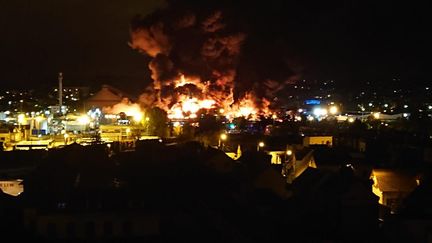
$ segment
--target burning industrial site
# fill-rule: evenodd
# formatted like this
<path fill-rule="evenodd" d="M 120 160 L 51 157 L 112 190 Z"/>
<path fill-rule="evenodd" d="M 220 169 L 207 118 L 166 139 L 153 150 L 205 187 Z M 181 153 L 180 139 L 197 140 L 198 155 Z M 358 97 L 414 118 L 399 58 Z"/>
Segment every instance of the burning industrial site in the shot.
<path fill-rule="evenodd" d="M 276 97 L 265 97 L 269 88 L 275 89 L 271 86 L 254 87 L 242 85 L 238 85 L 241 81 L 237 74 L 243 46 L 247 41 L 248 35 L 246 31 L 242 31 L 241 27 L 228 21 L 223 11 L 218 10 L 204 11 L 198 14 L 188 11 L 176 10 L 172 7 L 155 12 L 151 15 L 143 17 L 138 16 L 133 19 L 130 30 L 131 39 L 129 44 L 131 48 L 151 57 L 148 67 L 151 72 L 152 82 L 140 96 L 138 102 L 144 109 L 155 107 L 162 109 L 166 112 L 169 119 L 192 119 L 197 118 L 199 113 L 213 114 L 223 116 L 230 120 L 237 117 L 244 117 L 250 120 L 258 120 L 262 117 L 276 117 L 276 109 L 270 101 Z"/>

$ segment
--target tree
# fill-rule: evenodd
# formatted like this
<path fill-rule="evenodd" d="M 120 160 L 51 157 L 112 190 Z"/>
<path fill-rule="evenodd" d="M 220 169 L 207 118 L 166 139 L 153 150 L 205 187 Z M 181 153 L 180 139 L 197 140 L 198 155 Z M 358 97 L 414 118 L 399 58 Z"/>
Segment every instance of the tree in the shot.
<path fill-rule="evenodd" d="M 147 114 L 149 118 L 148 124 L 149 128 L 149 133 L 155 135 L 162 137 L 166 137 L 168 133 L 168 129 L 167 122 L 168 124 L 167 114 L 165 111 L 157 107 L 154 107 L 147 111 Z"/>
<path fill-rule="evenodd" d="M 222 128 L 221 122 L 217 121 L 216 117 L 214 115 L 206 114 L 199 120 L 199 130 L 198 128 L 199 133 L 206 133 L 219 132 Z"/>

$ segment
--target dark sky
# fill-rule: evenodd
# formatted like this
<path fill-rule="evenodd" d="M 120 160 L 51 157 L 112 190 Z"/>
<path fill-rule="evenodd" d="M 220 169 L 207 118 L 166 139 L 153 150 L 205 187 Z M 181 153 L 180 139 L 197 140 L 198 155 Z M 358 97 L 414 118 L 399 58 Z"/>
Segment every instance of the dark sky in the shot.
<path fill-rule="evenodd" d="M 412 2 L 398 3 L 387 1 L 279 1 L 254 2 L 250 1 L 239 1 L 229 6 L 243 21 L 247 22 L 248 41 L 255 43 L 254 47 L 262 42 L 262 58 L 270 59 L 276 55 L 286 56 L 285 60 L 291 64 L 293 69 L 305 78 L 324 79 L 334 79 L 348 86 L 355 82 L 366 80 L 389 80 L 394 77 L 400 77 L 412 84 L 429 82 L 430 73 L 431 43 L 428 6 Z M 58 71 L 63 71 L 66 85 L 97 85 L 103 83 L 110 83 L 126 90 L 140 90 L 150 81 L 147 65 L 149 59 L 128 47 L 130 19 L 136 14 L 144 15 L 163 5 L 160 1 L 126 0 L 119 1 L 89 0 L 58 1 L 60 0 L 11 1 L 1 0 L 0 5 L 0 82 L 3 87 L 43 86 L 55 86 Z"/>
<path fill-rule="evenodd" d="M 60 70 L 64 72 L 64 79 L 65 85 L 74 84 L 86 85 L 90 84 L 111 83 L 121 86 L 126 81 L 128 82 L 127 89 L 131 89 L 144 86 L 148 77 L 147 62 L 144 56 L 129 48 L 127 44 L 129 40 L 129 24 L 132 17 L 139 13 L 145 14 L 152 11 L 159 5 L 161 1 L 124 0 L 120 1 L 90 0 L 63 0 L 20 0 L 18 1 L 0 1 L 0 71 L 0 81 L 2 85 L 15 86 L 27 85 L 34 86 L 42 83 L 51 86 L 55 85 L 57 74 Z"/>

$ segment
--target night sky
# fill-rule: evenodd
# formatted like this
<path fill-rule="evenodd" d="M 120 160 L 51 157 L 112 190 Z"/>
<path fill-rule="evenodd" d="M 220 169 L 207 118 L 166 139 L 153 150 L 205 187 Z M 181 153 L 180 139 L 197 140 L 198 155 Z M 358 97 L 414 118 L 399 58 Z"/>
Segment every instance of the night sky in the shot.
<path fill-rule="evenodd" d="M 251 61 L 251 68 L 259 64 L 270 71 L 274 79 L 284 79 L 283 74 L 287 66 L 301 78 L 312 79 L 333 79 L 346 86 L 365 80 L 375 82 L 388 80 L 397 77 L 412 84 L 422 84 L 430 81 L 429 66 L 431 53 L 430 21 L 429 8 L 418 3 L 398 3 L 383 1 L 318 1 L 279 1 L 250 2 L 253 1 L 239 1 L 234 4 L 229 1 L 217 1 L 213 4 L 201 3 L 202 7 L 192 3 L 182 5 L 196 12 L 201 8 L 220 8 L 231 12 L 231 16 L 238 15 L 238 21 L 244 23 L 244 29 L 248 36 L 243 48 L 241 61 L 260 59 L 260 62 Z M 147 66 L 149 58 L 128 47 L 130 20 L 137 14 L 145 15 L 160 7 L 171 5 L 160 1 L 150 1 L 128 0 L 124 1 L 80 0 L 68 1 L 40 0 L 38 1 L 0 1 L 0 81 L 3 87 L 36 87 L 40 85 L 50 87 L 55 85 L 57 72 L 64 71 L 65 85 L 87 85 L 96 86 L 103 83 L 109 83 L 130 91 L 136 91 L 144 88 L 151 81 Z"/>

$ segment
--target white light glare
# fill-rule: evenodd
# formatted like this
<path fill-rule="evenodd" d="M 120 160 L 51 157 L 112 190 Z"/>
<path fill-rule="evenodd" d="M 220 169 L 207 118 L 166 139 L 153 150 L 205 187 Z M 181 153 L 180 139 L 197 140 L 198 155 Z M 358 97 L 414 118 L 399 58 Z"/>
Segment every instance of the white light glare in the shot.
<path fill-rule="evenodd" d="M 316 117 L 323 116 L 327 115 L 328 111 L 327 113 L 327 109 L 325 109 L 318 107 L 319 108 L 315 108 L 313 111 L 313 113 Z"/>

